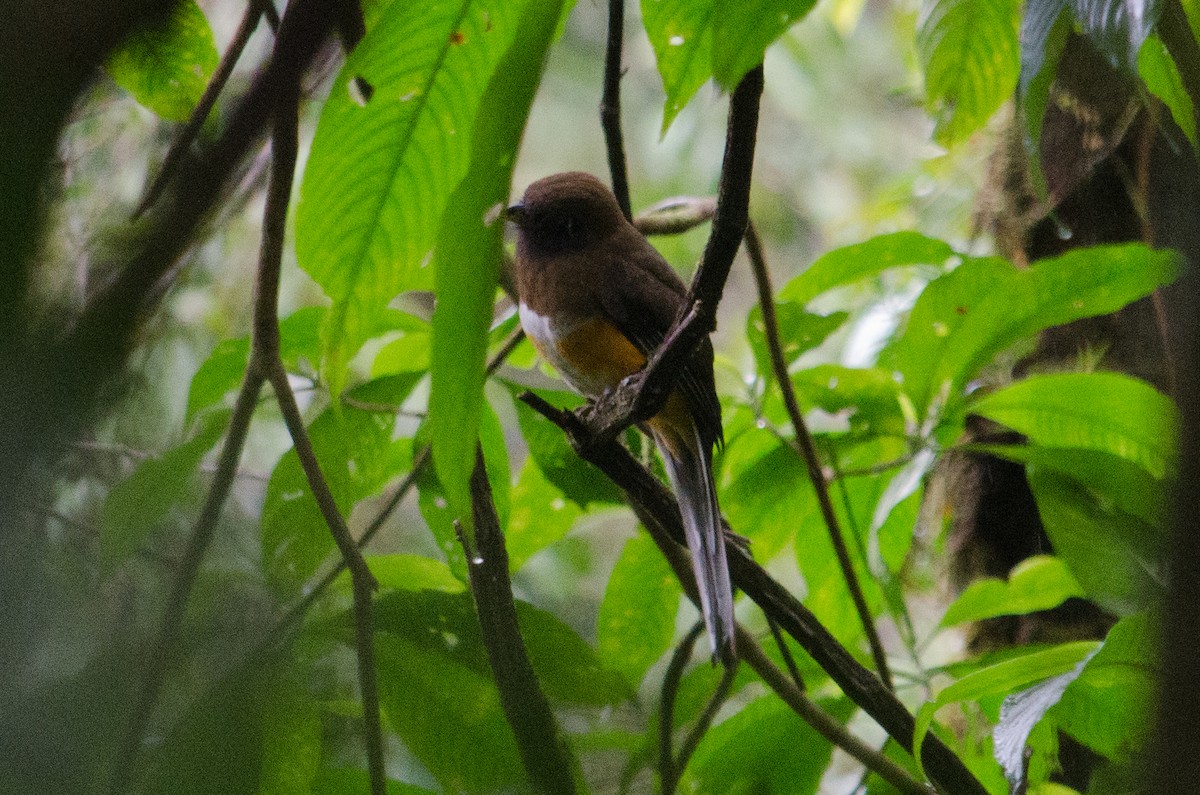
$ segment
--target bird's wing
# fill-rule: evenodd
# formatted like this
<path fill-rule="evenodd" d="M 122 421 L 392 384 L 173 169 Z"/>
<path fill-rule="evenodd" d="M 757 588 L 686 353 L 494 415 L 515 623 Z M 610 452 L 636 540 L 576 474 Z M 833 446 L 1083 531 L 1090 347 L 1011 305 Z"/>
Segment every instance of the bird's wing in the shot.
<path fill-rule="evenodd" d="M 661 345 L 685 300 L 687 291 L 681 279 L 651 245 L 635 231 L 629 230 L 638 237 L 621 246 L 605 247 L 612 261 L 599 264 L 606 277 L 595 298 L 604 315 L 636 346 L 648 356 Z M 706 337 L 698 346 L 681 375 L 678 384 L 687 401 L 702 437 L 708 443 L 723 444 L 721 412 L 715 389 L 712 342 Z"/>

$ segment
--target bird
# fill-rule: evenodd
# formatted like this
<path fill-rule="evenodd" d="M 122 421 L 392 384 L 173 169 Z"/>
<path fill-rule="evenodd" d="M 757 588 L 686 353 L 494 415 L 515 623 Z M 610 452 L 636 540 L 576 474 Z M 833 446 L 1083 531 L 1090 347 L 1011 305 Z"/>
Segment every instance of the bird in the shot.
<path fill-rule="evenodd" d="M 573 390 L 597 400 L 643 367 L 662 342 L 687 300 L 687 288 L 675 271 L 623 213 L 612 191 L 596 177 L 584 172 L 564 172 L 540 179 L 528 185 L 521 199 L 507 208 L 506 216 L 516 227 L 516 250 L 513 274 L 521 326 L 542 358 L 551 364 Z M 721 409 L 715 390 L 712 341 L 706 336 L 692 355 L 660 412 L 643 424 L 662 455 L 668 477 L 677 496 L 714 662 L 730 665 L 736 659 L 733 602 L 720 510 L 713 475 L 713 449 L 724 445 Z"/>

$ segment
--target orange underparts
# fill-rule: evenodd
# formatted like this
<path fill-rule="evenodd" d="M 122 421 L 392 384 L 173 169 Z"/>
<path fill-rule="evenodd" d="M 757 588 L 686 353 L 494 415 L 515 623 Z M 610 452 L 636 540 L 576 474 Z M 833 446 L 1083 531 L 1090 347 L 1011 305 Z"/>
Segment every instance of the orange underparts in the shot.
<path fill-rule="evenodd" d="M 585 322 L 559 341 L 557 346 L 559 355 L 573 369 L 613 389 L 626 377 L 640 370 L 647 362 L 646 356 L 614 325 L 606 319 L 597 317 Z M 671 455 L 677 458 L 684 457 L 684 450 L 693 447 L 693 421 L 685 400 L 679 390 L 674 390 L 662 410 L 646 423 Z"/>

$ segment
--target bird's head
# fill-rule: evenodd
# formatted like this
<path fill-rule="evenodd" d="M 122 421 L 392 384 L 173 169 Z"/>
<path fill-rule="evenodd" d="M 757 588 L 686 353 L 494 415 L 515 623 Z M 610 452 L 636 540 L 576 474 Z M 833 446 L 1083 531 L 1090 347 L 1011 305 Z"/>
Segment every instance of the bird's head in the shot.
<path fill-rule="evenodd" d="M 519 229 L 518 244 L 526 246 L 540 254 L 562 254 L 579 252 L 599 243 L 627 223 L 613 193 L 598 178 L 583 172 L 566 172 L 544 178 L 529 185 L 520 201 L 509 207 L 505 214 Z"/>

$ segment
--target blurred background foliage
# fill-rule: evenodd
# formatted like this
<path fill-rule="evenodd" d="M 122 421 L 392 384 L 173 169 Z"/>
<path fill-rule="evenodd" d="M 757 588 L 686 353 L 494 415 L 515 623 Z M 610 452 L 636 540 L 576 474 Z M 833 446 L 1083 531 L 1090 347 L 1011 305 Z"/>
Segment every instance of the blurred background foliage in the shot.
<path fill-rule="evenodd" d="M 1084 350 L 1065 369 L 994 393 L 1043 328 L 1119 309 L 1173 279 L 1176 261 L 1135 245 L 1045 261 L 1044 271 L 1016 271 L 998 259 L 986 217 L 995 200 L 988 159 L 1004 145 L 1014 111 L 987 106 L 966 122 L 936 96 L 951 80 L 938 60 L 940 19 L 980 0 L 940 3 L 823 0 L 768 49 L 751 207 L 776 286 L 790 371 L 832 479 L 835 497 L 903 698 L 994 793 L 1026 775 L 1038 793 L 1070 792 L 1050 782 L 1062 728 L 1102 758 L 1099 791 L 1126 778 L 1146 733 L 1150 622 L 1161 597 L 1165 489 L 1174 474 L 1174 407 L 1147 384 L 1096 369 Z M 184 258 L 157 311 L 142 329 L 110 409 L 61 455 L 20 507 L 45 534 L 49 582 L 40 626 L 7 701 L 23 713 L 21 738 L 4 742 L 20 759 L 0 781 L 2 791 L 103 791 L 188 536 L 209 487 L 221 436 L 246 362 L 267 156 L 258 154 Z M 336 558 L 273 400 L 261 399 L 225 510 L 189 601 L 180 641 L 146 735 L 133 789 L 148 792 L 365 792 L 347 576 L 313 592 Z M 696 616 L 616 490 L 573 457 L 558 431 L 512 397 L 526 386 L 573 405 L 523 343 L 487 386 L 480 433 L 508 542 L 520 617 L 534 666 L 592 792 L 653 790 L 659 699 L 670 650 Z M 387 769 L 397 791 L 522 791 L 522 771 L 483 653 L 445 492 L 425 467 L 414 488 L 388 516 L 367 552 L 377 579 L 377 653 L 387 733 Z M 77 101 L 61 137 L 32 292 L 48 316 L 77 313 L 108 276 L 105 266 L 139 234 L 131 216 L 170 142 L 239 25 L 244 2 L 182 3 L 171 21 L 188 50 L 158 51 L 154 40 L 128 42 Z M 370 525 L 422 453 L 429 388 L 430 295 L 409 293 L 394 300 L 342 373 L 328 368 L 326 292 L 297 263 L 290 222 L 280 294 L 284 360 L 339 506 L 357 535 Z M 770 373 L 753 278 L 739 258 L 718 313 L 717 374 L 729 444 L 718 465 L 722 504 L 734 530 L 865 664 L 870 658 Z M 892 792 L 823 740 L 744 670 L 683 779 L 692 792 L 784 792 Z M 1032 466 L 1030 482 L 1059 557 L 1042 556 L 957 594 L 946 580 L 954 481 L 934 465 L 966 437 L 968 413 L 1019 431 L 1032 446 L 988 438 L 995 455 Z M 664 87 L 633 2 L 627 5 L 622 112 L 635 212 L 670 196 L 715 194 L 729 97 L 707 82 L 663 132 Z M 512 191 L 558 170 L 608 171 L 599 119 L 607 6 L 587 0 L 575 5 L 550 52 L 516 163 Z M 1086 595 L 1113 613 L 1118 643 L 1065 643 L 1023 651 L 967 649 L 967 622 L 1043 610 Z M 804 654 L 797 657 L 812 696 L 841 721 L 916 769 Z M 306 80 L 301 122 L 301 171 L 342 56 L 327 49 Z M 683 675 L 673 713 L 679 728 L 695 723 L 720 675 L 700 661 Z M 1015 7 L 997 4 L 1010 55 L 979 95 L 1009 96 L 1017 80 Z M 708 237 L 703 227 L 653 241 L 687 279 Z M 995 735 L 1018 749 L 994 754 L 992 729 L 1011 695 L 1035 700 L 1036 720 Z M 226 91 L 240 95 L 273 45 L 265 24 L 254 33 Z M 1103 561 L 1079 527 L 1098 528 L 1118 551 Z M 199 132 L 202 143 L 218 135 L 230 109 L 221 102 Z M 765 636 L 763 617 L 746 602 L 738 618 Z M 1139 419 L 1096 429 L 1096 419 L 1137 409 Z M 493 344 L 514 327 L 511 308 L 498 314 Z M 380 1 L 365 4 L 369 29 L 390 10 Z M 1093 406 L 1072 426 L 1071 402 Z M 631 433 L 635 452 L 649 462 L 649 449 Z"/>

